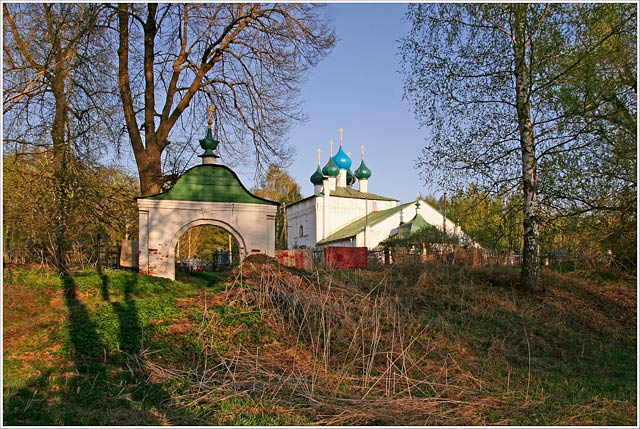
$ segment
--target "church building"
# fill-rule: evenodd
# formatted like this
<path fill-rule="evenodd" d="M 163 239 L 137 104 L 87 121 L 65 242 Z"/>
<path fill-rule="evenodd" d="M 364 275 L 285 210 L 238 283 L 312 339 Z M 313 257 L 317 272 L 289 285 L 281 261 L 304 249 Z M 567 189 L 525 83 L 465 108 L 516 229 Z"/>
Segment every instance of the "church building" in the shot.
<path fill-rule="evenodd" d="M 402 204 L 397 199 L 369 192 L 369 181 L 373 174 L 364 162 L 364 145 L 362 145 L 362 156 L 360 164 L 353 173 L 350 153 L 345 153 L 343 146 L 342 129 L 340 129 L 340 144 L 337 153 L 333 156 L 333 141 L 330 142 L 330 156 L 326 165 L 321 169 L 320 150 L 318 148 L 318 165 L 310 180 L 314 186 L 314 194 L 289 205 L 286 209 L 288 244 L 289 248 L 311 248 L 333 246 L 366 247 L 371 250 L 388 237 L 397 235 L 404 236 L 430 225 L 458 236 L 462 239 L 466 238 L 460 228 L 421 198 Z"/>

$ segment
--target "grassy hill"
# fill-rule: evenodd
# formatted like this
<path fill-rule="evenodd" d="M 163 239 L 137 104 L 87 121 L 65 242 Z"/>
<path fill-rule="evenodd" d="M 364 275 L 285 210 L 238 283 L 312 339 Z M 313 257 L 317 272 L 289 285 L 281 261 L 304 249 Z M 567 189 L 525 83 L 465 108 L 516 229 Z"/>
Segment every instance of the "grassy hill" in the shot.
<path fill-rule="evenodd" d="M 4 307 L 3 404 L 5 425 L 526 425 L 637 425 L 637 323 L 635 279 L 608 278 L 596 273 L 541 272 L 546 293 L 535 295 L 515 288 L 519 272 L 510 268 L 465 269 L 439 265 L 396 267 L 380 271 L 332 271 L 304 272 L 255 261 L 228 273 L 183 275 L 174 282 L 126 272 L 110 271 L 84 271 L 62 276 L 50 271 L 13 267 L 4 269 Z"/>

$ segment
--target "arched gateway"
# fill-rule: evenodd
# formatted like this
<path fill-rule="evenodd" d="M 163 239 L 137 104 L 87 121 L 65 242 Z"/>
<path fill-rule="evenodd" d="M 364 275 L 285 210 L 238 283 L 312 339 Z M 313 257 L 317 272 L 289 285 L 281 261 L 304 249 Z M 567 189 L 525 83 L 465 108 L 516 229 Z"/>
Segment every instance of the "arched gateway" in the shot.
<path fill-rule="evenodd" d="M 175 279 L 175 248 L 178 240 L 183 233 L 196 226 L 211 225 L 223 228 L 237 240 L 241 260 L 251 254 L 261 253 L 270 256 L 275 255 L 275 217 L 278 203 L 252 195 L 242 184 L 237 176 L 230 168 L 215 163 L 216 156 L 214 151 L 219 143 L 213 139 L 210 122 L 206 138 L 199 142 L 206 152 L 200 156 L 203 160 L 203 164 L 190 169 L 182 175 L 171 189 L 159 194 L 137 199 L 139 214 L 139 272 L 154 276 Z"/>

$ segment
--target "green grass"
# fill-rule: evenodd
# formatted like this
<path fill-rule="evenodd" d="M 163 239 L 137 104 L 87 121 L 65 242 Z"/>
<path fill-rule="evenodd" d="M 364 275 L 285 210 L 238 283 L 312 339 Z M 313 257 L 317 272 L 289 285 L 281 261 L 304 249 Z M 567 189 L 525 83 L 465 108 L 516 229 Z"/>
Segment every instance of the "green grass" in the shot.
<path fill-rule="evenodd" d="M 148 382 L 149 374 L 132 364 L 131 356 L 147 353 L 159 361 L 187 366 L 197 362 L 202 343 L 194 332 L 177 335 L 169 330 L 178 320 L 202 320 L 202 307 L 181 305 L 179 301 L 192 300 L 196 303 L 201 293 L 214 294 L 224 290 L 227 273 L 200 274 L 193 276 L 182 275 L 176 282 L 126 272 L 108 271 L 102 272 L 82 271 L 63 277 L 49 270 L 12 269 L 5 270 L 5 338 L 4 361 L 4 423 L 10 425 L 154 425 L 167 423 L 189 425 L 212 423 L 189 410 L 172 405 L 171 395 L 181 391 L 170 384 Z M 244 327 L 236 337 L 247 337 L 260 330 L 251 329 L 256 317 L 222 303 L 214 309 L 221 320 Z M 261 414 L 265 422 L 282 422 L 278 418 L 261 412 L 255 416 L 250 414 L 235 418 L 259 425 Z M 233 313 L 236 317 L 227 317 L 225 313 Z"/>
<path fill-rule="evenodd" d="M 240 284 L 238 272 L 180 274 L 175 282 L 126 272 L 85 270 L 62 276 L 52 271 L 10 267 L 4 270 L 4 308 L 3 405 L 5 425 L 213 425 L 392 424 L 636 425 L 636 399 L 636 285 L 627 276 L 543 271 L 544 294 L 532 294 L 517 288 L 518 271 L 511 268 L 464 269 L 444 266 L 413 266 L 374 271 L 350 270 L 310 272 L 247 264 Z M 433 390 L 413 388 L 410 398 L 401 386 L 406 375 L 416 386 L 431 382 Z M 271 304 L 267 305 L 262 288 L 267 277 L 281 286 L 274 286 Z M 365 360 L 374 357 L 367 373 Z M 395 391 L 394 395 L 385 394 L 385 386 Z"/>

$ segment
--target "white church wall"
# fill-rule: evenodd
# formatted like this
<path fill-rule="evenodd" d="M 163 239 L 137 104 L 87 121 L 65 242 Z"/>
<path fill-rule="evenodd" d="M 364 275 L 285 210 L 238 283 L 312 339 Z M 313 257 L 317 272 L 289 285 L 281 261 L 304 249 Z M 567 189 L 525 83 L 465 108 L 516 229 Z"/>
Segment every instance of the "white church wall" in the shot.
<path fill-rule="evenodd" d="M 349 198 L 331 197 L 326 218 L 325 235 L 323 239 L 354 221 L 365 216 L 367 212 L 370 213 L 376 211 L 388 209 L 396 206 L 396 201 L 368 200 Z"/>
<path fill-rule="evenodd" d="M 425 202 L 421 201 L 419 212 L 424 219 L 429 223 L 435 226 L 442 231 L 444 221 L 443 220 L 443 215 L 438 211 Z M 459 235 L 461 231 L 456 226 L 454 222 L 446 217 L 446 229 L 448 234 L 455 235 Z M 415 215 L 415 206 L 413 206 L 414 210 Z"/>
<path fill-rule="evenodd" d="M 302 247 L 311 248 L 315 247 L 316 227 L 316 202 L 317 198 L 309 198 L 287 207 L 287 226 L 288 248 L 300 248 Z"/>
<path fill-rule="evenodd" d="M 348 238 L 350 239 L 346 239 L 333 242 L 330 243 L 320 247 L 357 247 L 358 245 L 355 239 L 353 238 Z"/>
<path fill-rule="evenodd" d="M 316 198 L 308 198 L 292 205 L 287 208 L 288 240 L 288 248 L 295 248 L 305 247 L 310 248 L 316 247 L 316 243 L 354 221 L 365 216 L 366 213 L 395 207 L 397 201 L 366 200 L 351 198 L 344 198 L 332 196 L 327 197 L 323 195 Z M 303 234 L 299 234 L 301 225 Z"/>
<path fill-rule="evenodd" d="M 365 245 L 365 236 L 364 232 L 358 233 L 357 240 L 358 246 L 365 246 L 370 249 L 374 249 L 382 241 L 389 237 L 392 230 L 398 227 L 400 220 L 402 211 L 401 211 L 393 215 L 374 225 L 367 228 L 366 241 Z"/>
<path fill-rule="evenodd" d="M 288 236 L 289 248 L 301 247 L 314 248 L 317 242 L 327 237 L 352 222 L 365 216 L 365 214 L 388 209 L 396 206 L 397 201 L 367 200 L 348 198 L 319 196 L 306 199 L 287 208 Z M 362 231 L 353 240 L 349 240 L 343 243 L 332 243 L 330 245 L 365 246 L 372 250 L 382 241 L 391 235 L 401 223 L 410 221 L 416 214 L 415 204 L 411 204 L 388 218 L 368 228 L 365 241 L 365 235 Z M 442 214 L 422 200 L 418 211 L 425 220 L 439 229 L 443 227 L 443 218 Z M 446 224 L 448 233 L 458 235 L 463 232 L 447 217 Z"/>

